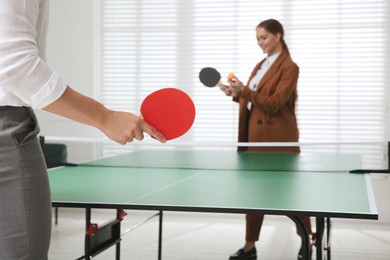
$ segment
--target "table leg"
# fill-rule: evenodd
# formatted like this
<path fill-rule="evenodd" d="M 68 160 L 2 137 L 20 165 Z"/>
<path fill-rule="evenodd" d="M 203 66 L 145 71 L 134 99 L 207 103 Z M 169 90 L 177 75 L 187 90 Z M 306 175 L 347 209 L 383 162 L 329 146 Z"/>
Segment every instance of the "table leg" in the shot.
<path fill-rule="evenodd" d="M 119 241 L 116 245 L 116 260 L 120 260 L 120 244 Z"/>
<path fill-rule="evenodd" d="M 288 216 L 290 219 L 294 221 L 297 227 L 300 232 L 301 236 L 302 255 L 302 259 L 305 260 L 309 260 L 310 258 L 310 243 L 309 234 L 301 218 L 297 216 Z"/>
<path fill-rule="evenodd" d="M 163 211 L 160 211 L 159 214 L 159 237 L 158 254 L 158 260 L 161 260 L 162 258 L 162 232 L 163 216 Z"/>
<path fill-rule="evenodd" d="M 123 218 L 126 214 L 123 210 L 119 209 L 117 209 L 116 214 L 117 214 L 117 218 L 116 219 L 120 221 L 122 221 Z M 120 240 L 117 244 L 116 242 L 116 260 L 120 260 Z M 120 236 L 120 226 L 119 227 L 119 238 Z M 118 223 L 120 224 L 120 222 Z"/>
<path fill-rule="evenodd" d="M 85 250 L 84 255 L 85 259 L 90 259 L 91 257 L 90 239 L 90 236 L 86 235 L 85 238 Z M 87 230 L 90 226 L 91 222 L 91 208 L 86 208 L 86 228 Z"/>
<path fill-rule="evenodd" d="M 327 260 L 331 260 L 331 239 L 332 225 L 330 217 L 328 217 L 326 218 L 327 234 L 327 242 L 326 246 L 327 254 Z"/>
<path fill-rule="evenodd" d="M 324 217 L 316 217 L 316 240 L 315 244 L 316 248 L 316 259 L 318 260 L 322 260 L 323 258 L 323 248 L 324 230 L 324 226 L 325 224 Z"/>
<path fill-rule="evenodd" d="M 55 207 L 55 225 L 59 224 L 58 223 L 58 207 Z"/>

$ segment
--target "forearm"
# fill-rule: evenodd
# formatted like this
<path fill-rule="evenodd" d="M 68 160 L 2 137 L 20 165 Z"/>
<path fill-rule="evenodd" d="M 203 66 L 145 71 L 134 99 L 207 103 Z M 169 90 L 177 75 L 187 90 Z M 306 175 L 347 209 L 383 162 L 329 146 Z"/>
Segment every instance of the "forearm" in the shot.
<path fill-rule="evenodd" d="M 93 126 L 101 130 L 104 118 L 110 111 L 100 103 L 93 99 L 83 95 L 75 91 L 68 86 L 67 88 L 61 97 L 52 103 L 42 109 L 47 111 L 70 119 L 81 123 Z"/>

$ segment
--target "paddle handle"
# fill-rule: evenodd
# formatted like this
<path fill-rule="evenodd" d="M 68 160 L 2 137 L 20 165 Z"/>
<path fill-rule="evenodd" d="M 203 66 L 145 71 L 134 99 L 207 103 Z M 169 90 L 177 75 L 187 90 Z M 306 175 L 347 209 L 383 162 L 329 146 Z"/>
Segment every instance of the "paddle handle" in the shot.
<path fill-rule="evenodd" d="M 223 89 L 227 87 L 222 83 L 220 82 L 222 81 L 218 81 L 217 85 L 215 86 L 217 86 L 221 89 Z"/>

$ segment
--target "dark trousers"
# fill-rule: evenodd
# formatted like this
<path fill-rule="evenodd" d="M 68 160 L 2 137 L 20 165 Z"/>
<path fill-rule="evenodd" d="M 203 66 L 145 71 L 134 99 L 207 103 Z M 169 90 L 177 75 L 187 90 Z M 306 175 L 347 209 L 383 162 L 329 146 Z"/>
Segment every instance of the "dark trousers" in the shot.
<path fill-rule="evenodd" d="M 264 219 L 264 214 L 246 214 L 246 241 L 251 242 L 253 242 L 258 241 L 262 224 Z M 306 217 L 301 217 L 310 235 L 312 232 L 310 218 L 311 217 L 305 216 Z M 297 233 L 299 234 L 298 230 Z"/>
<path fill-rule="evenodd" d="M 20 107 L 0 106 L 0 259 L 15 260 L 46 260 L 50 243 L 51 227 L 51 204 L 49 184 L 46 166 L 38 138 L 39 129 L 36 118 L 32 109 L 25 107 Z"/>

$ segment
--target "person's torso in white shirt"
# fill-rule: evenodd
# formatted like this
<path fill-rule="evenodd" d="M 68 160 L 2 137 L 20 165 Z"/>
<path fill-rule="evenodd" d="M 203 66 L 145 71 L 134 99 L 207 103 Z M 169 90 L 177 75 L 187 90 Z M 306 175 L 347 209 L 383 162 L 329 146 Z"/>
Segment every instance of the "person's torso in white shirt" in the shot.
<path fill-rule="evenodd" d="M 0 106 L 31 106 L 37 108 L 41 108 L 49 104 L 61 96 L 65 89 L 66 85 L 57 73 L 52 70 L 45 62 L 46 37 L 48 24 L 48 0 L 2 0 L 0 3 Z"/>

